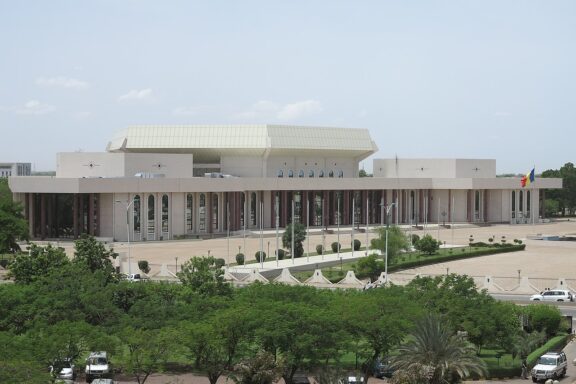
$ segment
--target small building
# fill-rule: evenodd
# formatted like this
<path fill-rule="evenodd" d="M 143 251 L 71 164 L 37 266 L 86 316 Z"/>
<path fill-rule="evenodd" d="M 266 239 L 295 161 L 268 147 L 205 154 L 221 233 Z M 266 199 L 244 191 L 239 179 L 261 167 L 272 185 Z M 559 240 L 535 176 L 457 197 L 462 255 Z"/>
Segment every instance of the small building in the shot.
<path fill-rule="evenodd" d="M 367 129 L 292 126 L 286 125 L 188 125 L 184 126 L 132 126 L 118 133 L 109 143 L 105 152 L 90 153 L 76 152 L 58 154 L 56 177 L 10 177 L 9 182 L 16 199 L 24 203 L 31 235 L 36 238 L 74 238 L 84 233 L 126 241 L 162 240 L 185 236 L 215 236 L 246 229 L 285 227 L 291 220 L 322 228 L 343 225 L 411 224 L 464 222 L 473 223 L 533 223 L 543 217 L 544 189 L 562 187 L 562 179 L 539 179 L 522 189 L 519 178 L 496 178 L 496 161 L 487 159 L 377 159 L 373 161 L 373 177 L 358 177 L 359 163 L 378 150 Z"/>
<path fill-rule="evenodd" d="M 31 176 L 31 163 L 0 163 L 0 178 L 6 178 L 12 176 Z"/>

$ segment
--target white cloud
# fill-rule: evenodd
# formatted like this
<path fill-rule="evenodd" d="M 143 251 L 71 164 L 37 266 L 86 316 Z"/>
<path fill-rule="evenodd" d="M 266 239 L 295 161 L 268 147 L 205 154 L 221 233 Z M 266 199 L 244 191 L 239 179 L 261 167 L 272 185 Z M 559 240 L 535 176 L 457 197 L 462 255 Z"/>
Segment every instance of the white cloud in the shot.
<path fill-rule="evenodd" d="M 282 120 L 294 120 L 308 115 L 317 113 L 322 111 L 322 107 L 319 101 L 313 100 L 305 100 L 283 106 L 281 110 L 277 113 L 277 117 Z"/>
<path fill-rule="evenodd" d="M 118 102 L 150 102 L 154 100 L 154 97 L 152 89 L 148 88 L 147 89 L 137 90 L 130 90 L 127 94 L 122 95 L 118 98 Z"/>
<path fill-rule="evenodd" d="M 248 110 L 241 113 L 236 116 L 238 118 L 255 120 L 260 119 L 283 120 L 293 120 L 323 111 L 320 101 L 312 100 L 308 100 L 282 105 L 266 100 L 261 100 L 252 105 Z"/>
<path fill-rule="evenodd" d="M 32 115 L 39 115 L 46 114 L 52 112 L 56 109 L 54 106 L 47 104 L 42 103 L 37 100 L 30 100 L 22 106 L 10 108 L 17 114 Z"/>
<path fill-rule="evenodd" d="M 85 89 L 89 87 L 89 83 L 81 80 L 61 76 L 57 77 L 45 78 L 43 77 L 36 79 L 36 84 L 41 86 L 50 87 L 55 87 L 73 89 Z"/>

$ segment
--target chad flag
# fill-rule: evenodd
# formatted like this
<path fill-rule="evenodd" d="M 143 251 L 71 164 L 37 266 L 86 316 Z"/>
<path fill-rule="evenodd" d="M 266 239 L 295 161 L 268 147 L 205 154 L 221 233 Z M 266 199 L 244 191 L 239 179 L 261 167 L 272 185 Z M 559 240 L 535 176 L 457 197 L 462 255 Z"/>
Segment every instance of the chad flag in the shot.
<path fill-rule="evenodd" d="M 534 182 L 535 178 L 535 169 L 533 168 L 528 174 L 524 175 L 521 179 L 521 186 L 524 187 L 528 186 L 529 185 Z"/>

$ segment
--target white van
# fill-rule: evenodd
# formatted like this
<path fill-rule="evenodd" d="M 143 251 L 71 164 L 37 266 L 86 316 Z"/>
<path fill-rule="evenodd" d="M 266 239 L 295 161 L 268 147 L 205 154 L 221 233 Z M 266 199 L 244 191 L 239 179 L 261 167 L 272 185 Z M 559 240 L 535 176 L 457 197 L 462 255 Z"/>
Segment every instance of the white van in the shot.
<path fill-rule="evenodd" d="M 91 383 L 95 378 L 107 378 L 111 376 L 111 367 L 108 359 L 107 352 L 101 351 L 96 352 L 91 352 L 89 356 L 86 361 L 86 369 L 85 367 L 86 381 L 87 383 Z"/>

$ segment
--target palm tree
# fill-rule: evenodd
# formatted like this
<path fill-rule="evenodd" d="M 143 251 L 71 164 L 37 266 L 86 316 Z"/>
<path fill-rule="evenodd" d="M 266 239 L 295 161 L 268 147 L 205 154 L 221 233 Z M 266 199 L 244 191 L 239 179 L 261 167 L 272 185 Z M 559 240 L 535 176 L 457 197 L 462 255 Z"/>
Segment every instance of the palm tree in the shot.
<path fill-rule="evenodd" d="M 393 360 L 392 365 L 400 372 L 420 373 L 420 381 L 432 384 L 449 383 L 454 378 L 464 378 L 475 372 L 481 375 L 486 374 L 486 364 L 475 354 L 474 347 L 458 336 L 447 326 L 445 319 L 433 314 L 429 314 L 417 323 L 410 340 L 398 349 L 398 354 Z"/>

